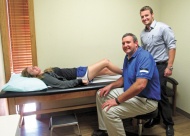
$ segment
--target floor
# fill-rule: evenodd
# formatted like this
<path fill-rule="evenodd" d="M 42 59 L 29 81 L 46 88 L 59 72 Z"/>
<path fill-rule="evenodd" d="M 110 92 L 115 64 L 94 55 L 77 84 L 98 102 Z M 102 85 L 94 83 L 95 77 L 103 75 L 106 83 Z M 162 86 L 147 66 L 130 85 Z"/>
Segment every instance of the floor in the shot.
<path fill-rule="evenodd" d="M 37 120 L 35 115 L 31 115 L 33 116 L 26 116 L 25 119 L 25 123 L 21 128 L 21 136 L 50 136 L 49 123 L 50 116 L 47 116 L 43 117 L 39 120 Z M 78 121 L 80 126 L 80 129 L 82 133 L 82 136 L 90 136 L 94 129 L 97 129 L 97 117 L 95 112 L 87 112 L 89 113 L 81 114 L 77 114 Z M 53 134 L 53 136 L 77 136 L 78 132 L 77 126 L 69 126 L 67 127 L 55 128 Z"/>
<path fill-rule="evenodd" d="M 91 136 L 92 132 L 97 129 L 98 129 L 98 121 L 97 117 L 96 108 L 87 108 L 89 109 L 81 110 L 72 111 L 61 113 L 57 113 L 42 115 L 40 119 L 36 119 L 36 115 L 26 116 L 24 118 L 24 124 L 25 125 L 21 126 L 21 136 L 50 136 L 49 122 L 51 116 L 67 114 L 74 113 L 78 116 L 77 117 L 82 135 L 83 136 Z M 175 132 L 175 136 L 190 136 L 190 119 L 178 113 L 173 117 L 173 119 L 175 124 L 174 126 Z M 55 128 L 53 132 L 53 136 L 76 136 L 78 135 L 78 131 L 77 126 L 71 126 L 67 127 Z M 159 125 L 157 125 L 152 128 L 147 129 L 143 129 L 143 135 L 145 136 L 149 135 L 150 136 L 165 136 L 165 129 L 163 124 L 162 123 Z M 124 123 L 125 129 L 133 132 L 137 132 L 136 120 L 133 120 L 133 125 L 132 127 L 131 122 L 126 120 Z M 24 110 L 25 112 L 29 111 L 33 111 L 36 109 L 35 104 L 27 104 L 29 105 L 25 105 L 25 109 Z"/>
<path fill-rule="evenodd" d="M 31 116 L 26 116 L 25 119 L 25 126 L 24 124 L 21 128 L 21 136 L 50 136 L 49 123 L 50 115 L 42 116 L 43 117 L 39 120 L 38 121 L 34 115 Z M 76 113 L 80 127 L 81 133 L 82 131 L 82 136 L 91 136 L 93 130 L 98 129 L 98 124 L 96 111 L 88 111 L 90 112 L 80 113 Z M 175 124 L 174 128 L 175 130 L 175 136 L 190 136 L 190 119 L 178 113 L 177 114 L 177 115 L 173 117 Z M 78 133 L 77 127 L 75 126 L 71 127 L 64 127 L 55 129 L 53 136 L 76 136 Z M 156 136 L 165 136 L 165 132 L 164 125 L 162 124 L 155 126 L 152 128 L 148 129 L 144 129 L 143 134 L 143 135 Z M 136 131 L 137 127 L 126 125 L 125 124 L 125 128 L 128 130 L 132 131 Z"/>

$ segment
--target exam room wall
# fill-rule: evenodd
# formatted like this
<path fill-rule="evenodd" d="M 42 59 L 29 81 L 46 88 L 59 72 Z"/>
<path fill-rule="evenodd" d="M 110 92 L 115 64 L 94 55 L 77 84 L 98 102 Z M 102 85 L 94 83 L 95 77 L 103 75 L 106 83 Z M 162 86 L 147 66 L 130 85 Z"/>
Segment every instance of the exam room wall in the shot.
<path fill-rule="evenodd" d="M 161 5 L 162 5 L 160 10 L 161 14 L 161 20 L 171 26 L 175 33 L 175 34 L 177 41 L 177 45 L 176 56 L 174 66 L 173 74 L 172 76 L 179 82 L 177 94 L 177 107 L 178 107 L 183 110 L 190 114 L 190 105 L 189 107 L 190 99 L 190 90 L 189 92 L 190 86 L 190 53 L 189 55 L 190 47 L 189 45 L 190 41 L 189 35 L 190 33 L 190 5 L 190 1 L 184 0 L 171 0 L 173 1 L 165 0 L 161 0 Z"/>
<path fill-rule="evenodd" d="M 135 34 L 139 39 L 140 32 L 144 26 L 141 22 L 139 12 L 140 8 L 145 5 L 149 5 L 153 7 L 156 12 L 156 18 L 160 18 L 160 12 L 158 12 L 160 8 L 160 0 L 154 0 L 154 2 L 151 0 L 142 1 L 138 0 L 102 0 L 58 0 L 34 0 L 34 12 L 35 18 L 36 36 L 36 40 L 38 61 L 38 65 L 43 69 L 52 66 L 69 67 L 73 67 L 81 65 L 89 65 L 103 58 L 107 58 L 120 67 L 122 67 L 123 60 L 125 55 L 122 50 L 121 42 L 121 38 L 123 34 L 127 32 L 131 32 Z M 77 104 L 82 103 L 90 103 L 95 102 L 95 99 L 90 98 L 86 98 L 86 100 L 80 99 L 74 101 L 80 101 L 78 102 L 70 103 L 62 101 L 58 101 L 55 103 L 41 103 L 41 108 L 46 109 L 50 107 L 59 107 Z"/>
<path fill-rule="evenodd" d="M 131 32 L 135 34 L 139 37 L 140 30 L 144 27 L 140 21 L 139 10 L 142 6 L 146 5 L 150 5 L 156 10 L 158 10 L 160 4 L 159 0 L 154 0 L 154 3 L 150 0 L 143 1 L 135 0 L 131 1 L 131 0 L 87 0 L 89 1 L 83 0 L 34 0 L 34 10 L 35 20 L 36 34 L 36 38 L 38 61 L 38 65 L 43 69 L 51 66 L 70 67 L 75 67 L 81 65 L 89 65 L 98 61 L 103 58 L 107 58 L 120 67 L 122 67 L 123 59 L 125 54 L 123 53 L 121 43 L 121 38 L 123 34 L 127 32 Z M 157 17 L 159 17 L 159 11 Z"/>

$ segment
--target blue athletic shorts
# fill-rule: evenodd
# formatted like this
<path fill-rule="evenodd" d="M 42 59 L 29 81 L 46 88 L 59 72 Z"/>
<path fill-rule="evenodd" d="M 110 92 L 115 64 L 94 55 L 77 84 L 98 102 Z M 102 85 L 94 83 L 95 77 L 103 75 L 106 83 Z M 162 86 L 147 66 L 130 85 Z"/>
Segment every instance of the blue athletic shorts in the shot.
<path fill-rule="evenodd" d="M 81 77 L 85 76 L 85 75 L 87 71 L 87 67 L 83 67 L 81 66 L 77 68 L 77 77 Z"/>

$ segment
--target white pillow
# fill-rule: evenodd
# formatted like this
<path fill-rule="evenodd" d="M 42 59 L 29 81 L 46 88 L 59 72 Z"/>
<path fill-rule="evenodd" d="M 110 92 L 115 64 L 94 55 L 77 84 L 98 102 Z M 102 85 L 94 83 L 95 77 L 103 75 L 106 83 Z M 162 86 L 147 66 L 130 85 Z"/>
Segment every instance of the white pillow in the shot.
<path fill-rule="evenodd" d="M 47 88 L 46 84 L 41 80 L 37 78 L 29 78 L 21 76 L 21 74 L 17 74 L 13 73 L 11 76 L 10 81 L 9 79 L 8 83 L 5 84 L 2 88 L 3 91 L 7 91 L 22 92 L 37 91 L 39 91 Z"/>

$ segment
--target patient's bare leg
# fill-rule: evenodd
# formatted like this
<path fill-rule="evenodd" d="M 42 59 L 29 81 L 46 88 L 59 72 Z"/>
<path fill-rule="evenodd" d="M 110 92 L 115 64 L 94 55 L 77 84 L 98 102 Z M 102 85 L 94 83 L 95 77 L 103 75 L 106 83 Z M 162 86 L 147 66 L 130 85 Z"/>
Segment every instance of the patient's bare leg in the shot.
<path fill-rule="evenodd" d="M 97 75 L 97 76 L 106 75 L 115 76 L 113 75 L 118 75 L 118 74 L 113 72 L 106 67 L 107 68 L 102 69 Z"/>
<path fill-rule="evenodd" d="M 94 77 L 107 74 L 112 75 L 118 74 L 122 74 L 122 70 L 118 67 L 113 64 L 107 59 L 104 59 L 90 66 L 88 66 L 88 76 L 89 80 L 92 80 Z"/>

